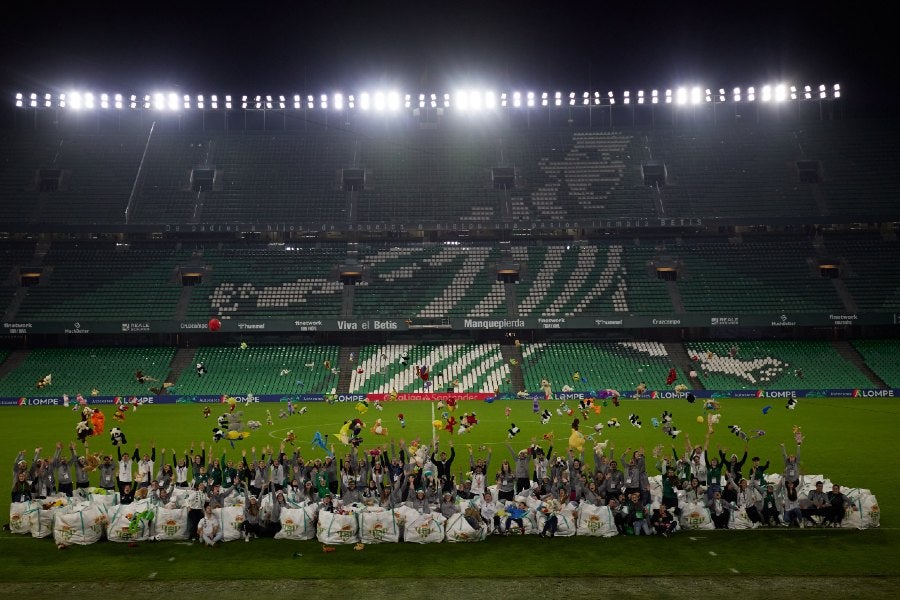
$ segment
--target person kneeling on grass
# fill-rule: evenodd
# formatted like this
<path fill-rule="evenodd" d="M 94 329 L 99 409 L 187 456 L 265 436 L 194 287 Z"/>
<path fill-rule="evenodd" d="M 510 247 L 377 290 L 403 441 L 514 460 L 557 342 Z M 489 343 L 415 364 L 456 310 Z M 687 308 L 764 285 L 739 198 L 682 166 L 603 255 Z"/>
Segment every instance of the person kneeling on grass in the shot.
<path fill-rule="evenodd" d="M 245 501 L 243 512 L 244 521 L 239 526 L 243 533 L 245 542 L 249 542 L 251 537 L 259 537 L 261 531 L 260 502 L 260 498 L 265 492 L 265 490 L 260 490 L 260 497 L 255 496 L 250 496 L 245 489 L 244 494 Z"/>
<path fill-rule="evenodd" d="M 665 537 L 675 532 L 677 522 L 664 504 L 661 504 L 658 509 L 651 518 L 651 523 L 656 533 Z"/>
<path fill-rule="evenodd" d="M 211 505 L 207 504 L 205 508 L 204 516 L 200 521 L 197 528 L 197 533 L 201 543 L 205 544 L 210 547 L 214 547 L 216 543 L 223 539 L 223 534 L 219 525 L 219 521 L 213 513 Z"/>

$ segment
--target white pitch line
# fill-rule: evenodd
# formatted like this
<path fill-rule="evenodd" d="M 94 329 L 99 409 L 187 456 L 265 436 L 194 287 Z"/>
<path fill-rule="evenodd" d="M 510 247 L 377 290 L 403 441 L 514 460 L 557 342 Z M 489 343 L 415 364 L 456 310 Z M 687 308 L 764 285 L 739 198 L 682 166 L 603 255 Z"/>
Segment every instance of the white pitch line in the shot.
<path fill-rule="evenodd" d="M 156 577 L 157 573 L 158 572 L 151 572 L 148 577 L 149 579 L 153 579 Z"/>
<path fill-rule="evenodd" d="M 740 573 L 737 569 L 733 568 L 730 568 L 730 571 L 735 574 L 739 574 Z"/>
<path fill-rule="evenodd" d="M 709 555 L 713 556 L 717 556 L 717 553 L 713 551 L 709 551 Z"/>

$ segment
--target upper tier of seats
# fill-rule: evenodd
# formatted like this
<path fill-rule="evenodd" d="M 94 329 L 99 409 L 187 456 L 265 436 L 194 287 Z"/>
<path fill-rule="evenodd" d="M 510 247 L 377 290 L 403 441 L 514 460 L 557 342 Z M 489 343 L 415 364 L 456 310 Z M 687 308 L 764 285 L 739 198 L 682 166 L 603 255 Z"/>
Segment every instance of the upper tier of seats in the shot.
<path fill-rule="evenodd" d="M 896 217 L 894 200 L 900 190 L 900 176 L 885 157 L 896 156 L 899 137 L 891 123 L 878 127 L 863 123 L 845 122 L 797 126 L 727 125 L 630 130 L 517 129 L 444 127 L 418 130 L 405 127 L 308 129 L 304 131 L 156 132 L 85 134 L 9 131 L 0 136 L 0 220 L 12 223 L 123 224 L 131 200 L 133 224 L 232 223 L 334 224 L 338 225 L 448 222 L 487 227 L 499 222 L 570 222 L 667 217 L 767 219 L 799 216 L 813 223 L 839 216 Z M 664 162 L 669 179 L 660 191 L 645 185 L 642 167 L 649 159 Z M 215 170 L 215 177 L 200 195 L 190 177 L 195 166 Z M 802 183 L 798 161 L 811 161 L 820 183 Z M 347 168 L 364 174 L 352 193 L 345 190 L 342 173 Z M 41 169 L 59 171 L 57 190 L 41 187 Z"/>

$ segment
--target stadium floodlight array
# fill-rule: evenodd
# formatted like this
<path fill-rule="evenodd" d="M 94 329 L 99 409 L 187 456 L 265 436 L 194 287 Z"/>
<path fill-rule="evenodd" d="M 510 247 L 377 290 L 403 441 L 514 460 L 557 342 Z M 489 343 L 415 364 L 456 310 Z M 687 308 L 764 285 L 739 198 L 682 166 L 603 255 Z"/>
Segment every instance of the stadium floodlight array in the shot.
<path fill-rule="evenodd" d="M 476 113 L 501 109 L 550 109 L 623 105 L 672 104 L 678 106 L 754 102 L 777 104 L 792 101 L 839 99 L 842 93 L 841 84 L 800 85 L 779 83 L 733 88 L 730 95 L 725 89 L 695 85 L 652 90 L 592 91 L 548 91 L 514 90 L 499 92 L 489 89 L 459 89 L 453 92 L 433 92 L 403 93 L 397 90 L 377 90 L 346 94 L 341 92 L 285 95 L 262 94 L 234 96 L 224 95 L 224 102 L 219 102 L 220 94 L 186 94 L 158 91 L 141 95 L 74 90 L 63 92 L 17 92 L 13 100 L 17 108 L 85 110 L 148 110 L 173 112 L 197 110 L 275 110 L 329 111 L 359 110 L 366 112 L 396 112 L 401 109 L 454 109 L 464 112 Z"/>

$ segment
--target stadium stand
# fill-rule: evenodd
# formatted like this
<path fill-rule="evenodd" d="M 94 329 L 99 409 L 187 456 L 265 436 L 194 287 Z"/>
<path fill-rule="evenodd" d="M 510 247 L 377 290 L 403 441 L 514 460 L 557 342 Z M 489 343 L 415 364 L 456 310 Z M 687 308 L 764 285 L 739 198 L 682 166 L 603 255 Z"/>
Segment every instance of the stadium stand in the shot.
<path fill-rule="evenodd" d="M 841 272 L 841 278 L 850 292 L 859 311 L 876 311 L 891 312 L 900 311 L 900 267 L 896 259 L 900 254 L 900 243 L 895 239 L 886 241 L 878 235 L 824 235 L 826 251 L 838 259 Z"/>
<path fill-rule="evenodd" d="M 674 365 L 664 346 L 657 342 L 585 342 L 557 343 L 535 343 L 523 344 L 522 354 L 524 361 L 522 368 L 526 390 L 536 392 L 542 389 L 541 380 L 548 380 L 554 393 L 562 392 L 565 385 L 575 392 L 595 391 L 605 389 L 615 389 L 621 392 L 634 390 L 642 381 L 650 388 L 664 385 L 669 369 Z"/>
<path fill-rule="evenodd" d="M 77 393 L 89 398 L 94 388 L 102 395 L 150 395 L 149 387 L 158 387 L 165 379 L 174 351 L 172 347 L 97 347 L 68 349 L 50 348 L 34 349 L 20 366 L 0 380 L 0 396 L 20 396 L 24 395 L 53 396 L 70 395 L 73 401 Z M 52 375 L 52 384 L 40 390 L 36 388 L 36 382 L 48 375 Z M 136 381 L 135 374 L 139 370 L 154 380 L 143 384 Z"/>
<path fill-rule="evenodd" d="M 829 342 L 811 341 L 773 341 L 713 342 L 686 342 L 686 350 L 707 389 L 787 389 L 800 387 L 807 388 L 847 388 L 870 387 L 871 383 L 866 378 L 854 365 L 842 358 Z M 731 357 L 732 347 L 738 351 Z"/>
<path fill-rule="evenodd" d="M 510 367 L 503 359 L 499 344 L 422 344 L 369 345 L 361 348 L 350 381 L 350 392 L 390 393 L 392 389 L 399 393 L 409 392 L 442 391 L 451 388 L 458 392 L 478 392 L 511 391 L 509 382 Z M 425 366 L 430 374 L 427 380 L 417 377 L 414 368 Z"/>
<path fill-rule="evenodd" d="M 900 388 L 900 362 L 898 358 L 900 354 L 900 344 L 893 340 L 855 340 L 852 345 L 862 355 L 867 366 L 873 370 L 887 385 L 893 388 Z"/>
<path fill-rule="evenodd" d="M 106 243 L 88 243 L 74 244 L 58 242 L 53 244 L 43 260 L 44 273 L 40 285 L 29 288 L 16 316 L 19 320 L 141 320 L 174 318 L 182 287 L 177 275 L 177 267 L 189 254 L 170 245 L 131 249 Z"/>
<path fill-rule="evenodd" d="M 185 369 L 178 379 L 175 388 L 179 394 L 225 394 L 239 396 L 269 394 L 336 393 L 337 375 L 325 367 L 326 360 L 330 365 L 337 365 L 339 347 L 330 345 L 252 346 L 245 348 L 216 346 L 199 348 L 195 358 L 196 362 L 207 366 L 206 374 L 199 376 L 195 368 Z M 282 370 L 290 371 L 282 376 Z"/>
<path fill-rule="evenodd" d="M 340 316 L 342 285 L 337 279 L 336 270 L 346 257 L 346 246 L 341 244 L 318 247 L 249 245 L 245 246 L 202 249 L 202 262 L 206 268 L 202 283 L 195 287 L 186 317 L 204 319 L 212 315 L 221 319 L 242 318 L 262 318 L 335 317 Z"/>

